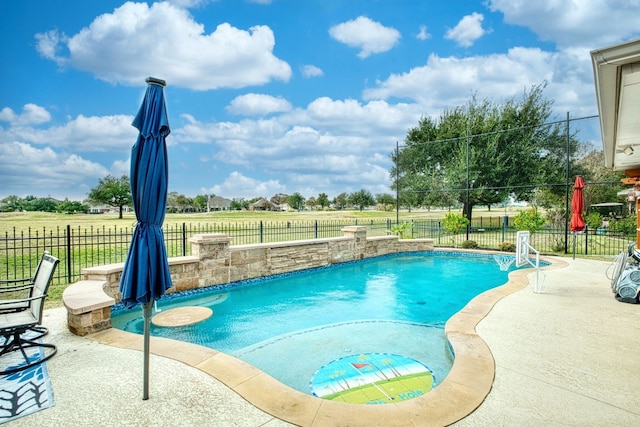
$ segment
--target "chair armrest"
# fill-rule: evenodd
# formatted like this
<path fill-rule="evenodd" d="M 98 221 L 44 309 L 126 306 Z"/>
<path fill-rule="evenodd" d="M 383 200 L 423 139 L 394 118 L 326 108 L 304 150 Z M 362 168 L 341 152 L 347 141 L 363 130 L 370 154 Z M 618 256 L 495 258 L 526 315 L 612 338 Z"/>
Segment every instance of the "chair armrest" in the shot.
<path fill-rule="evenodd" d="M 4 300 L 0 299 L 0 308 L 1 310 L 3 305 L 14 305 L 18 303 L 24 303 L 37 300 L 44 299 L 48 296 L 46 294 L 38 296 L 26 298 L 18 299 L 10 299 Z"/>
<path fill-rule="evenodd" d="M 34 283 L 30 283 L 25 285 L 5 286 L 0 286 L 0 293 L 6 293 L 19 291 L 28 290 L 34 287 Z"/>
<path fill-rule="evenodd" d="M 0 279 L 0 286 L 7 284 L 11 284 L 27 282 L 32 282 L 32 278 L 25 278 L 21 279 Z"/>

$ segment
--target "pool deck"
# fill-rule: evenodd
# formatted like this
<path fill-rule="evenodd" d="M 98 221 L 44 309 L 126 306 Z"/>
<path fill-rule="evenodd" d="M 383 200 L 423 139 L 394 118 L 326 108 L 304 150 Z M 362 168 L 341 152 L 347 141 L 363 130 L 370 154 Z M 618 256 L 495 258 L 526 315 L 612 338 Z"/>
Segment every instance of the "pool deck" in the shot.
<path fill-rule="evenodd" d="M 489 349 L 495 361 L 476 368 L 467 366 L 463 369 L 471 380 L 468 390 L 470 402 L 484 394 L 482 384 L 495 375 L 489 394 L 475 411 L 454 424 L 458 426 L 542 426 L 553 425 L 576 426 L 627 426 L 640 424 L 640 306 L 617 302 L 613 297 L 606 274 L 611 262 L 580 259 L 561 258 L 557 265 L 544 272 L 545 293 L 537 294 L 525 283 L 502 293 L 501 298 L 480 298 L 468 307 L 468 314 L 479 314 L 480 322 L 474 328 L 486 344 L 472 340 L 465 344 Z M 299 396 L 258 371 L 218 352 L 187 344 L 152 338 L 149 400 L 142 401 L 142 358 L 140 337 L 114 330 L 99 333 L 87 338 L 75 336 L 67 330 L 65 308 L 46 310 L 44 325 L 51 329 L 45 340 L 58 345 L 58 354 L 47 363 L 54 394 L 55 406 L 10 422 L 11 427 L 39 425 L 72 426 L 94 425 L 279 427 L 292 425 L 270 414 L 279 413 L 303 426 L 388 426 L 447 425 L 458 410 L 455 400 L 434 409 L 423 397 L 396 404 L 368 406 L 341 404 L 310 397 L 316 404 L 312 409 L 304 398 L 301 405 L 293 404 Z M 433 393 L 458 387 L 453 383 L 442 383 Z M 473 325 L 454 324 L 454 330 L 473 329 Z M 533 283 L 533 273 L 520 277 Z M 251 399 L 265 410 L 250 404 Z M 156 354 L 170 355 L 174 360 Z M 474 390 L 474 380 L 480 385 Z"/>

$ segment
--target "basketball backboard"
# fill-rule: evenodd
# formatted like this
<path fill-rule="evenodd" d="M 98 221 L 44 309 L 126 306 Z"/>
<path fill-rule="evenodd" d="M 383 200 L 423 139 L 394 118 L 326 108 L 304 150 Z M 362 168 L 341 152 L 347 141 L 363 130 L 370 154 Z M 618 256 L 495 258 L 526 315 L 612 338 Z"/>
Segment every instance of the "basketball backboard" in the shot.
<path fill-rule="evenodd" d="M 520 267 L 524 265 L 529 264 L 529 245 L 530 231 L 518 231 L 516 237 L 516 267 Z"/>

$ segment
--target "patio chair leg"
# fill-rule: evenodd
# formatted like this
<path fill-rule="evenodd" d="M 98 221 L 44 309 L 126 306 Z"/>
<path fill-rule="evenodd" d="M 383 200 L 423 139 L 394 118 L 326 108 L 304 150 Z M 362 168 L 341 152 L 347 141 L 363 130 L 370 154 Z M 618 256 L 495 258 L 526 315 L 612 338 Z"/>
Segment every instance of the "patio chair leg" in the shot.
<path fill-rule="evenodd" d="M 48 360 L 57 353 L 57 349 L 55 345 L 47 343 L 43 343 L 28 339 L 21 338 L 19 330 L 10 336 L 5 336 L 5 342 L 0 353 L 0 357 L 4 356 L 10 353 L 20 351 L 26 363 L 24 364 L 10 366 L 0 372 L 0 375 L 5 375 L 19 372 L 40 364 Z M 38 354 L 34 354 L 31 360 L 25 349 L 33 347 L 42 348 L 41 356 Z"/>

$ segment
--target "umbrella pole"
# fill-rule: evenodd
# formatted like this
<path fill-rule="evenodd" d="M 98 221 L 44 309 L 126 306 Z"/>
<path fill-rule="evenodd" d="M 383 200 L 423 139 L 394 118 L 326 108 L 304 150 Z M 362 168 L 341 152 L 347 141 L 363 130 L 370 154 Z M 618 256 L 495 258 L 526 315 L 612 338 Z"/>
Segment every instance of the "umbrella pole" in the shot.
<path fill-rule="evenodd" d="M 143 352 L 144 356 L 143 377 L 143 395 L 142 400 L 148 400 L 149 396 L 149 364 L 150 342 L 150 324 L 151 316 L 152 302 L 143 304 L 144 329 Z"/>
<path fill-rule="evenodd" d="M 572 233 L 573 235 L 573 258 L 575 261 L 576 253 L 576 233 Z"/>

